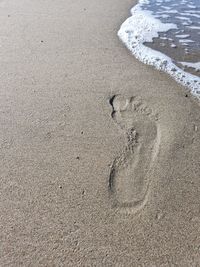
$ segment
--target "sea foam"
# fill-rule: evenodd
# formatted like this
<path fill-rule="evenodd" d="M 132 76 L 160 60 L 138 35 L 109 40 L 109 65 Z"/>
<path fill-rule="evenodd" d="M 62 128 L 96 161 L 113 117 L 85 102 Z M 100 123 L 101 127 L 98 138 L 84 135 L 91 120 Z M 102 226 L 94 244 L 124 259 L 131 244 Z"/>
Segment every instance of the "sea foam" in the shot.
<path fill-rule="evenodd" d="M 178 82 L 187 87 L 191 90 L 192 94 L 200 98 L 200 78 L 194 75 L 189 73 L 178 67 L 175 63 L 170 57 L 159 51 L 153 49 L 144 45 L 145 42 L 153 42 L 153 38 L 159 37 L 159 32 L 166 32 L 173 29 L 177 29 L 177 25 L 173 23 L 164 23 L 153 15 L 152 11 L 146 10 L 142 8 L 144 4 L 149 4 L 149 0 L 139 0 L 138 4 L 131 9 L 132 16 L 127 19 L 121 26 L 118 32 L 119 37 L 136 58 L 146 64 L 153 65 L 156 69 L 164 71 L 170 75 Z"/>

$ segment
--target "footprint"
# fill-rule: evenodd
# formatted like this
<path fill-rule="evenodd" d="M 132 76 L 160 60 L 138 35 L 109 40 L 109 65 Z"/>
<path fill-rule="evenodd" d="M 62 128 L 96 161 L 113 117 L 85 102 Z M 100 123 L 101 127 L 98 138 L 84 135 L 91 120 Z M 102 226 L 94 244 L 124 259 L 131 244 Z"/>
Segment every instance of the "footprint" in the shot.
<path fill-rule="evenodd" d="M 156 121 L 157 121 L 157 116 L 137 97 L 126 98 L 120 95 L 111 97 L 110 103 L 113 109 L 112 113 L 112 117 L 116 123 L 121 129 L 127 137 L 127 145 L 117 158 L 114 161 L 111 170 L 109 180 L 109 189 L 114 202 L 114 206 L 129 212 L 135 212 L 139 210 L 144 206 L 148 199 L 149 188 L 151 180 L 150 177 L 150 171 L 159 151 L 160 138 Z"/>

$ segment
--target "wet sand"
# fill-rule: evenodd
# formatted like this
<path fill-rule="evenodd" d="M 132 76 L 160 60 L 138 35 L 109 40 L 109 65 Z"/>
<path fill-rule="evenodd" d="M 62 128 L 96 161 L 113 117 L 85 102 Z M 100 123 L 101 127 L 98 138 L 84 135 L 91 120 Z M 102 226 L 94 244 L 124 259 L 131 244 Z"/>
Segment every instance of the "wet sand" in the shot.
<path fill-rule="evenodd" d="M 167 75 L 137 61 L 118 39 L 117 32 L 121 24 L 129 15 L 130 8 L 134 3 L 130 0 L 109 2 L 105 0 L 99 1 L 79 0 L 75 1 L 63 0 L 59 1 L 47 0 L 0 1 L 1 65 L 0 121 L 1 175 L 0 221 L 1 233 L 0 266 L 168 266 L 196 266 L 200 264 L 200 178 L 199 160 L 200 156 L 200 141 L 199 102 Z"/>

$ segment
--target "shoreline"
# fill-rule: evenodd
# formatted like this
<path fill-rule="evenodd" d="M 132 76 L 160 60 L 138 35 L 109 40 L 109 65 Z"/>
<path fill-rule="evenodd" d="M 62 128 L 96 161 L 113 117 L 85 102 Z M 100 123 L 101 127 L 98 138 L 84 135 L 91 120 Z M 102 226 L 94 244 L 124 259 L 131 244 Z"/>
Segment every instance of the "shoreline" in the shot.
<path fill-rule="evenodd" d="M 200 262 L 199 253 L 200 219 L 199 209 L 200 197 L 200 171 L 199 167 L 200 143 L 199 103 L 189 92 L 170 77 L 136 60 L 118 38 L 116 34 L 134 2 L 130 0 L 112 2 L 105 1 L 60 1 L 46 0 L 26 1 L 8 0 L 1 2 L 0 15 L 0 32 L 4 39 L 0 50 L 2 59 L 1 72 L 0 120 L 2 126 L 0 134 L 1 164 L 1 251 L 0 265 L 5 266 L 161 266 L 192 266 Z"/>
<path fill-rule="evenodd" d="M 121 26 L 118 32 L 118 36 L 125 45 L 137 59 L 144 63 L 144 64 L 151 65 L 156 69 L 165 72 L 169 75 L 175 80 L 182 85 L 190 89 L 193 95 L 199 98 L 200 86 L 200 77 L 197 76 L 185 71 L 179 66 L 178 62 L 174 63 L 174 60 L 165 53 L 161 52 L 159 49 L 157 50 L 150 46 L 146 46 L 145 43 L 149 43 L 153 42 L 153 38 L 158 38 L 160 33 L 168 32 L 168 31 L 173 29 L 177 29 L 177 25 L 172 23 L 164 23 L 159 19 L 153 16 L 151 11 L 142 9 L 143 4 L 147 2 L 143 0 L 139 0 L 135 6 L 131 8 L 131 16 L 126 19 Z"/>

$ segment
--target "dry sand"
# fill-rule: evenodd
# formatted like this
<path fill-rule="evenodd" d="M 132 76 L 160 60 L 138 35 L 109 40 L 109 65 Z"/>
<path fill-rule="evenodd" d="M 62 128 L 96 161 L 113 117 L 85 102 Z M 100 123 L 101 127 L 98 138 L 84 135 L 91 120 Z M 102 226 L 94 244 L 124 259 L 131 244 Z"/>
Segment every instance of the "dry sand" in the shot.
<path fill-rule="evenodd" d="M 1 130 L 0 137 L 1 156 L 0 245 L 0 266 L 137 266 L 200 266 L 200 135 L 199 104 L 187 91 L 168 76 L 138 62 L 117 38 L 117 32 L 121 24 L 129 15 L 130 8 L 133 4 L 132 0 L 99 1 L 93 0 L 20 0 L 0 0 L 0 6 L 1 68 L 0 113 Z"/>

